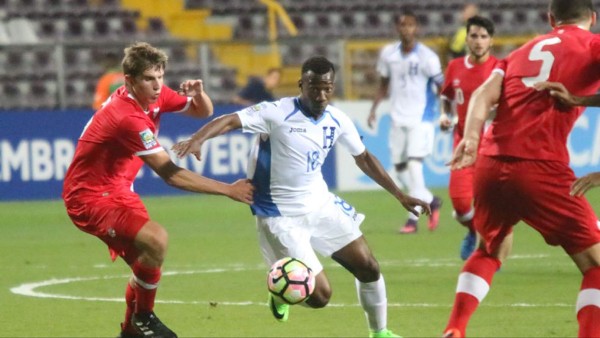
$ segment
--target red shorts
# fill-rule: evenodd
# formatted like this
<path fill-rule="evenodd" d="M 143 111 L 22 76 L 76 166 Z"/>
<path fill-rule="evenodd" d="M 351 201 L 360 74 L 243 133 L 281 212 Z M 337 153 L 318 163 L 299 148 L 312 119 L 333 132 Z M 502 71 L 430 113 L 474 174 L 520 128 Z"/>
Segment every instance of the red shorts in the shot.
<path fill-rule="evenodd" d="M 450 171 L 449 190 L 449 194 L 450 198 L 454 199 L 456 198 L 473 199 L 473 175 L 474 167 L 468 167 L 463 169 Z"/>
<path fill-rule="evenodd" d="M 134 239 L 139 231 L 149 219 L 146 209 L 138 195 L 132 192 L 119 192 L 105 196 L 88 194 L 71 198 L 66 202 L 67 212 L 74 224 L 81 230 L 97 237 L 107 244 L 113 261 L 120 255 L 129 265 L 138 257 L 138 252 L 134 245 Z"/>
<path fill-rule="evenodd" d="M 495 251 L 502 242 L 506 235 L 510 234 L 514 225 L 522 220 L 540 233 L 548 244 L 561 246 L 570 255 L 578 253 L 600 242 L 600 232 L 596 215 L 585 197 L 574 197 L 569 194 L 571 185 L 575 179 L 573 171 L 564 163 L 548 161 L 536 161 L 502 157 L 479 156 L 475 165 L 474 184 L 475 208 L 474 225 L 485 241 L 488 252 Z"/>

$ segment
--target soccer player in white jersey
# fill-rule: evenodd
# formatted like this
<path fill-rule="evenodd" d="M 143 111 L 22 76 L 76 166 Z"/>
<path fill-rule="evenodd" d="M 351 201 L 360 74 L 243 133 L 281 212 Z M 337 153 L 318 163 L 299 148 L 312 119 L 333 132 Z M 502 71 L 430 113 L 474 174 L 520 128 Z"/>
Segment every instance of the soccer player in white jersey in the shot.
<path fill-rule="evenodd" d="M 255 185 L 254 203 L 251 208 L 256 220 L 261 251 L 268 267 L 279 259 L 289 256 L 300 259 L 312 269 L 316 276 L 316 285 L 313 293 L 305 303 L 311 308 L 322 308 L 328 304 L 332 291 L 329 282 L 316 253 L 331 257 L 355 276 L 359 299 L 367 318 L 371 337 L 396 337 L 387 327 L 387 302 L 385 284 L 378 265 L 359 227 L 365 217 L 345 201 L 329 192 L 321 172 L 321 165 L 337 140 L 354 156 L 357 166 L 391 194 L 410 212 L 418 215 L 417 207 L 429 215 L 430 211 L 428 203 L 403 194 L 379 162 L 365 147 L 351 119 L 343 112 L 328 103 L 333 92 L 335 71 L 333 64 L 324 57 L 317 56 L 308 59 L 303 65 L 299 85 L 302 94 L 298 97 L 289 97 L 273 102 L 263 102 L 240 111 L 217 118 L 205 125 L 188 140 L 176 144 L 173 149 L 180 158 L 192 153 L 200 160 L 201 146 L 206 140 L 235 129 L 241 129 L 245 132 L 260 134 L 253 154 L 254 161 L 247 173 Z M 276 319 L 286 322 L 289 312 L 289 306 L 270 296 L 269 306 Z"/>
<path fill-rule="evenodd" d="M 373 128 L 376 121 L 376 111 L 379 104 L 389 94 L 391 102 L 391 113 L 392 125 L 390 129 L 389 142 L 391 157 L 398 179 L 411 196 L 430 202 L 431 210 L 428 227 L 432 231 L 437 228 L 439 220 L 439 210 L 441 206 L 441 199 L 431 193 L 426 186 L 423 173 L 423 159 L 432 153 L 434 138 L 434 121 L 439 116 L 436 90 L 443 84 L 443 75 L 439 58 L 430 48 L 417 41 L 416 36 L 418 28 L 417 17 L 412 13 L 406 12 L 397 18 L 396 27 L 400 37 L 400 41 L 386 46 L 381 50 L 377 66 L 381 81 L 372 105 L 368 120 L 369 127 Z M 404 234 L 417 233 L 417 216 L 409 213 L 409 218 L 399 232 Z"/>

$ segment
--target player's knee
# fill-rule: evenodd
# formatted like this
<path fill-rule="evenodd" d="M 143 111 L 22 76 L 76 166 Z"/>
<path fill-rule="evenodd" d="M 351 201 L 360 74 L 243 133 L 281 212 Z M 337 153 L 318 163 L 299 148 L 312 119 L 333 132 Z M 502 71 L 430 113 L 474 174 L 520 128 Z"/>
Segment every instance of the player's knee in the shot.
<path fill-rule="evenodd" d="M 355 275 L 356 279 L 363 283 L 368 283 L 376 281 L 380 278 L 380 270 L 378 262 L 372 257 L 371 257 L 360 267 L 356 270 Z"/>
<path fill-rule="evenodd" d="M 168 236 L 167 232 L 164 228 L 160 227 L 156 227 L 150 234 L 146 235 L 143 239 L 142 254 L 146 256 L 156 264 L 161 264 L 164 260 L 168 246 Z"/>
<path fill-rule="evenodd" d="M 313 293 L 310 297 L 306 302 L 306 304 L 313 308 L 322 308 L 326 306 L 329 302 L 332 294 L 332 288 L 328 285 L 322 285 L 321 287 L 317 286 L 316 287 Z"/>

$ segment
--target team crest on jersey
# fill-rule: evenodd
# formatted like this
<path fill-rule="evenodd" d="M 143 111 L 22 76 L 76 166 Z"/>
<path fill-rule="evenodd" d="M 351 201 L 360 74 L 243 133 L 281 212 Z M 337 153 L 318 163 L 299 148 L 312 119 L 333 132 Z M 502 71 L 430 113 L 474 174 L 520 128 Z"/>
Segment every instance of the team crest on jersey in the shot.
<path fill-rule="evenodd" d="M 454 79 L 453 82 L 453 86 L 459 86 L 460 84 L 460 80 L 458 79 Z"/>
<path fill-rule="evenodd" d="M 155 137 L 152 131 L 149 128 L 139 133 L 141 140 L 143 144 L 146 149 L 149 149 L 157 145 L 157 142 Z"/>

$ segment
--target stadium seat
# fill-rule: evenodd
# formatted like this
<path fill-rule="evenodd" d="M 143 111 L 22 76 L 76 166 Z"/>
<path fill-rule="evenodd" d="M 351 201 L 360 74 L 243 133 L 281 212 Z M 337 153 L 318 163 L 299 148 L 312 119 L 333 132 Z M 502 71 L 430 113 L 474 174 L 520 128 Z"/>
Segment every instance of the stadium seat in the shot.
<path fill-rule="evenodd" d="M 39 39 L 35 30 L 33 23 L 29 19 L 23 18 L 14 18 L 7 21 L 7 29 L 10 36 L 11 43 L 16 44 L 35 44 L 39 42 Z"/>

